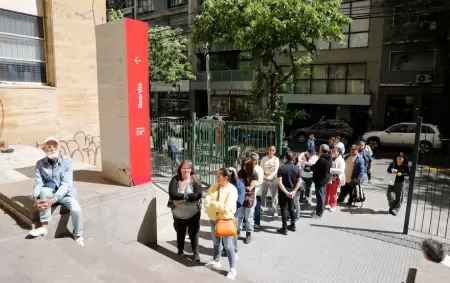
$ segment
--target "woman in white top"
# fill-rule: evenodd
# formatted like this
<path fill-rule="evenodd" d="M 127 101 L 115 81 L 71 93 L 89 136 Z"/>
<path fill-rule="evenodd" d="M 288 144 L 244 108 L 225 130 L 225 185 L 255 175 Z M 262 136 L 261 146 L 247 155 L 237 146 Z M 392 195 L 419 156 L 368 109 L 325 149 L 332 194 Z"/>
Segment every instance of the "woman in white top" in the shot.
<path fill-rule="evenodd" d="M 301 191 L 300 200 L 305 200 L 308 205 L 311 205 L 311 187 L 313 182 L 312 178 L 313 174 L 311 167 L 313 165 L 317 162 L 318 158 L 316 152 L 314 148 L 310 148 L 305 152 L 301 153 L 298 159 L 301 167 L 301 175 L 303 183 Z"/>
<path fill-rule="evenodd" d="M 262 167 L 264 174 L 262 189 L 261 202 L 263 202 L 265 207 L 268 192 L 270 191 L 270 193 L 272 200 L 271 211 L 276 219 L 278 216 L 278 194 L 277 173 L 280 166 L 279 158 L 275 156 L 276 150 L 275 146 L 271 145 L 268 149 L 268 154 L 262 158 L 260 165 Z"/>
<path fill-rule="evenodd" d="M 326 186 L 326 190 L 325 203 L 326 207 L 330 209 L 330 211 L 336 211 L 337 207 L 337 194 L 338 188 L 342 185 L 340 184 L 345 184 L 345 173 L 344 175 L 346 163 L 342 155 L 340 147 L 334 147 L 331 152 L 332 158 L 332 167 L 330 170 L 332 177 L 332 182 Z"/>

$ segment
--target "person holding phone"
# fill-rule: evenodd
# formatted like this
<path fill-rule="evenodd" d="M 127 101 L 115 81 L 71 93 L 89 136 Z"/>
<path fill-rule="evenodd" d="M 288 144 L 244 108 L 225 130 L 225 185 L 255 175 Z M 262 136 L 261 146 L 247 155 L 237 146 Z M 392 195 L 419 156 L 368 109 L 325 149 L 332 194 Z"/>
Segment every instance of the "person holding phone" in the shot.
<path fill-rule="evenodd" d="M 288 231 L 296 232 L 295 215 L 295 209 L 294 198 L 301 185 L 301 175 L 299 167 L 293 162 L 294 158 L 294 153 L 289 150 L 284 153 L 284 164 L 279 169 L 277 174 L 279 191 L 278 192 L 278 202 L 280 207 L 282 218 L 282 227 L 276 231 L 282 235 L 287 235 Z M 288 227 L 287 222 L 289 216 L 291 220 L 291 223 Z"/>
<path fill-rule="evenodd" d="M 389 205 L 389 214 L 396 216 L 401 207 L 403 201 L 403 197 L 405 184 L 405 176 L 409 176 L 410 169 L 409 168 L 408 163 L 405 163 L 405 159 L 404 155 L 401 151 L 395 158 L 393 162 L 389 166 L 387 170 L 388 173 L 395 175 L 395 181 L 393 185 L 389 185 L 387 192 L 387 197 Z"/>

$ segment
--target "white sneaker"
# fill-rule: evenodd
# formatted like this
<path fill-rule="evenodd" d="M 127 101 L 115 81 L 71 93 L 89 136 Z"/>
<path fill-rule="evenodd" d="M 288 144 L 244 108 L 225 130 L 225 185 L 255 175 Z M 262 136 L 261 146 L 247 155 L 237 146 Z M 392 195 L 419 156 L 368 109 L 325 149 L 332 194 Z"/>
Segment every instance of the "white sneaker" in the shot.
<path fill-rule="evenodd" d="M 212 260 L 205 265 L 205 266 L 209 268 L 217 269 L 221 267 L 221 263 L 217 261 L 213 260 Z"/>
<path fill-rule="evenodd" d="M 234 280 L 237 275 L 237 271 L 235 267 L 233 268 L 231 268 L 226 277 L 231 280 Z"/>
<path fill-rule="evenodd" d="M 75 240 L 79 245 L 84 246 L 84 240 L 83 236 L 80 236 L 76 237 L 75 235 L 74 239 L 75 237 Z"/>
<path fill-rule="evenodd" d="M 46 236 L 48 232 L 48 229 L 43 227 L 38 227 L 40 228 L 37 228 L 33 230 L 29 231 L 29 235 L 33 237 Z"/>
<path fill-rule="evenodd" d="M 236 251 L 235 256 L 235 257 L 236 262 L 239 258 L 239 255 Z"/>
<path fill-rule="evenodd" d="M 335 207 L 331 207 L 330 210 L 332 212 L 336 211 L 338 209 Z"/>
<path fill-rule="evenodd" d="M 326 205 L 325 207 L 326 209 L 330 209 L 332 207 L 330 205 Z"/>
<path fill-rule="evenodd" d="M 274 213 L 273 216 L 274 219 L 278 219 L 279 215 L 278 217 L 278 213 Z"/>

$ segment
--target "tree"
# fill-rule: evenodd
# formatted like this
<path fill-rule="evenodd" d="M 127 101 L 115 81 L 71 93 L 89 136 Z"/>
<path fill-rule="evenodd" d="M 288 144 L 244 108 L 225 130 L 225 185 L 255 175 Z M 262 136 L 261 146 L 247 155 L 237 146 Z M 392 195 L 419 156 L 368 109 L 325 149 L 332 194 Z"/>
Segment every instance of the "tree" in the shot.
<path fill-rule="evenodd" d="M 162 82 L 174 86 L 178 86 L 181 80 L 186 79 L 195 80 L 195 76 L 192 73 L 191 65 L 186 54 L 188 42 L 186 36 L 183 35 L 183 30 L 179 28 L 172 29 L 170 26 L 157 26 L 155 27 L 149 28 L 148 36 L 149 40 L 148 55 L 149 61 L 149 70 L 151 81 L 156 82 Z M 111 9 L 108 13 L 108 18 L 111 21 L 123 18 L 123 15 L 121 11 Z"/>
<path fill-rule="evenodd" d="M 450 16 L 449 18 L 450 6 L 448 0 L 386 0 L 385 8 L 385 12 L 390 18 L 393 16 L 394 22 L 391 26 L 389 37 L 389 41 L 393 43 L 405 42 L 406 52 L 405 57 L 409 57 L 409 53 L 414 52 L 414 43 L 422 41 L 431 41 L 439 53 L 436 72 L 444 76 L 444 95 L 450 92 L 450 48 L 449 44 L 450 32 Z"/>
<path fill-rule="evenodd" d="M 349 23 L 350 19 L 339 12 L 340 0 L 216 0 L 205 0 L 203 6 L 203 12 L 195 18 L 192 29 L 192 40 L 199 45 L 207 43 L 220 45 L 228 43 L 243 51 L 249 52 L 254 63 L 255 76 L 251 96 L 256 99 L 261 97 L 268 102 L 267 112 L 274 118 L 285 115 L 287 110 L 276 94 L 287 87 L 292 88 L 294 75 L 306 72 L 318 50 L 312 39 L 342 42 L 343 37 L 342 26 Z M 282 66 L 276 59 L 285 58 L 288 62 L 287 66 Z M 301 55 L 297 52 L 301 45 L 307 51 Z M 293 116 L 299 116 L 298 112 Z"/>

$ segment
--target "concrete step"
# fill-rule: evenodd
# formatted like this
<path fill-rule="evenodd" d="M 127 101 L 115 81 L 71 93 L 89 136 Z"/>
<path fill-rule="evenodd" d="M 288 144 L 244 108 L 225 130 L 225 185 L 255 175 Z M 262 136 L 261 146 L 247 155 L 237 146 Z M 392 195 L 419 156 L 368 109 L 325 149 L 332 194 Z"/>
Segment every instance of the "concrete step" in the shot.
<path fill-rule="evenodd" d="M 155 276 L 147 269 L 137 264 L 113 250 L 110 246 L 97 239 L 85 239 L 85 247 L 80 247 L 74 240 L 66 238 L 64 239 L 56 239 L 52 240 L 66 255 L 74 260 L 84 267 L 99 280 L 102 282 L 118 282 L 116 283 L 127 282 L 133 283 L 142 282 L 162 282 L 160 281 L 152 281 Z"/>
<path fill-rule="evenodd" d="M 92 272 L 83 267 L 79 262 L 69 257 L 57 246 L 52 242 L 42 238 L 31 240 L 26 240 L 22 237 L 19 238 L 16 237 L 0 242 L 0 267 L 1 282 L 7 282 L 16 283 L 21 282 L 44 283 L 54 283 L 65 282 L 69 283 L 90 282 L 103 282 L 96 279 Z M 8 276 L 14 279 L 7 281 Z"/>

